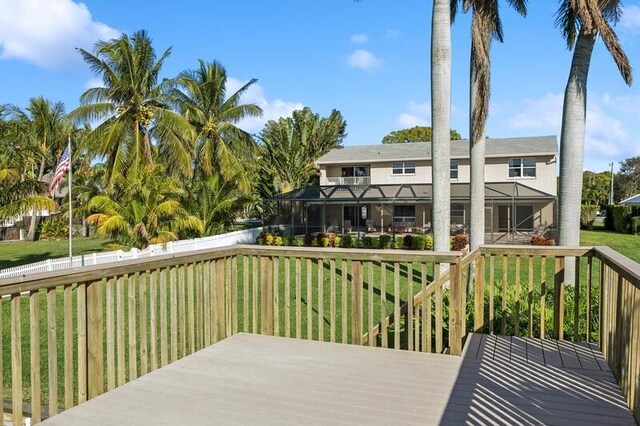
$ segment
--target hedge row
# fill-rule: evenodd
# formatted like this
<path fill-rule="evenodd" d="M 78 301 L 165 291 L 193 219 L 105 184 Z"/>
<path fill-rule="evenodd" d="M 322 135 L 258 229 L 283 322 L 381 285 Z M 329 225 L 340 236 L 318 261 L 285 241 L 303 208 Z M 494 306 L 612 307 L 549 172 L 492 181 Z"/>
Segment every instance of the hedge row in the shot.
<path fill-rule="evenodd" d="M 614 232 L 627 233 L 639 233 L 640 231 L 638 224 L 640 220 L 636 218 L 640 216 L 640 207 L 624 205 L 611 205 L 606 207 L 607 214 L 605 221 L 605 228 Z"/>

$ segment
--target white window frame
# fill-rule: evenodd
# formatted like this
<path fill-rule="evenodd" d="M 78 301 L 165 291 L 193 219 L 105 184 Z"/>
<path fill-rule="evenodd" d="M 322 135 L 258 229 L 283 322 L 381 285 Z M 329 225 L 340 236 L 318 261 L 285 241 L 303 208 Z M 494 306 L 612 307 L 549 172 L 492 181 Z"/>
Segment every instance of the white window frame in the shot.
<path fill-rule="evenodd" d="M 459 161 L 456 159 L 451 159 L 450 162 L 450 180 L 458 180 L 459 178 Z M 455 170 L 455 177 L 453 177 L 453 174 Z M 455 168 L 454 166 L 455 163 Z"/>
<path fill-rule="evenodd" d="M 508 159 L 508 179 L 537 179 L 537 162 L 536 157 L 514 157 Z M 525 170 L 533 170 L 534 173 L 533 176 L 525 176 Z M 519 166 L 513 166 L 511 162 L 515 160 L 519 160 Z M 525 165 L 525 160 L 533 160 L 533 165 Z M 512 170 L 517 172 L 520 174 L 517 176 L 511 176 Z"/>
<path fill-rule="evenodd" d="M 392 165 L 391 172 L 392 176 L 415 175 L 416 163 L 411 161 L 405 162 L 393 162 Z M 396 173 L 396 169 L 401 169 L 400 173 Z M 413 170 L 412 172 L 408 172 L 407 170 Z"/>

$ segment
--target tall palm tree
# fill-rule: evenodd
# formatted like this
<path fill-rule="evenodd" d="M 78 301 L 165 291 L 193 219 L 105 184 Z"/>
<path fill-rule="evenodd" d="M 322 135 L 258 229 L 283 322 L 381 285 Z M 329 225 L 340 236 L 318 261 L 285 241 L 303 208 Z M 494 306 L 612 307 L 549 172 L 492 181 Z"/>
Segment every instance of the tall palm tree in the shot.
<path fill-rule="evenodd" d="M 470 144 L 470 249 L 474 248 L 484 244 L 485 230 L 485 196 L 484 192 L 485 180 L 485 128 L 489 111 L 490 89 L 490 55 L 491 43 L 494 38 L 502 43 L 503 39 L 502 23 L 499 12 L 499 0 L 462 0 L 463 11 L 472 10 L 471 36 L 470 83 L 469 124 Z M 521 15 L 526 17 L 527 9 L 527 0 L 507 0 L 507 4 L 514 8 Z M 457 1 L 453 0 L 452 4 L 455 16 Z"/>
<path fill-rule="evenodd" d="M 621 2 L 617 0 L 563 0 L 557 13 L 556 24 L 560 28 L 569 49 L 573 48 L 574 52 L 564 96 L 562 124 L 560 144 L 559 213 L 559 245 L 575 246 L 579 244 L 579 233 L 586 118 L 587 94 L 587 78 L 593 49 L 597 36 L 601 38 L 617 66 L 625 83 L 631 86 L 632 80 L 632 70 L 627 57 L 623 50 L 618 38 L 610 25 L 617 23 L 621 15 Z M 572 280 L 573 275 L 571 270 L 567 270 L 567 279 Z"/>
<path fill-rule="evenodd" d="M 195 174 L 204 178 L 212 176 L 218 169 L 225 178 L 238 178 L 241 187 L 248 191 L 248 182 L 246 174 L 242 173 L 246 167 L 245 160 L 251 158 L 256 144 L 250 134 L 237 127 L 238 122 L 247 117 L 258 117 L 262 115 L 262 109 L 254 104 L 241 104 L 241 96 L 258 80 L 252 79 L 227 97 L 227 76 L 225 68 L 216 61 L 209 63 L 199 59 L 199 69 L 180 72 L 168 94 L 172 103 L 180 113 L 180 117 L 175 120 L 162 120 L 157 127 L 157 133 L 164 143 L 159 154 L 165 157 L 172 152 L 177 161 L 170 162 L 182 172 L 188 171 L 193 163 Z"/>
<path fill-rule="evenodd" d="M 45 210 L 43 209 L 55 210 L 56 206 L 55 202 L 50 198 L 42 194 L 46 189 L 46 185 L 42 182 L 32 179 L 22 179 L 19 171 L 12 169 L 0 169 L 0 220 L 24 215 L 33 210 Z"/>
<path fill-rule="evenodd" d="M 23 133 L 20 137 L 26 137 L 31 138 L 31 143 L 39 165 L 36 180 L 42 182 L 46 166 L 55 167 L 55 154 L 61 152 L 61 147 L 65 145 L 65 140 L 64 132 L 66 128 L 66 118 L 64 104 L 60 102 L 53 103 L 43 97 L 31 98 L 25 110 L 19 108 L 15 106 L 10 106 L 10 112 L 19 123 Z M 38 221 L 37 211 L 33 209 L 28 233 L 26 239 L 34 240 Z"/>
<path fill-rule="evenodd" d="M 79 107 L 70 114 L 77 122 L 100 122 L 86 142 L 95 154 L 105 157 L 107 166 L 107 177 L 110 183 L 122 178 L 126 170 L 128 176 L 135 176 L 143 165 L 150 167 L 154 164 L 151 132 L 160 115 L 166 120 L 177 119 L 176 115 L 167 109 L 162 84 L 157 81 L 164 62 L 171 52 L 171 48 L 167 49 L 158 58 L 147 32 L 143 30 L 134 33 L 131 37 L 125 34 L 116 39 L 96 42 L 94 54 L 80 48 L 81 54 L 95 75 L 102 79 L 103 87 L 90 88 L 82 94 Z"/>
<path fill-rule="evenodd" d="M 434 251 L 448 251 L 450 247 L 449 239 L 450 231 L 450 128 L 451 102 L 451 29 L 450 0 L 434 0 L 432 14 L 431 55 L 431 105 L 432 127 L 432 179 L 433 187 L 432 214 L 434 247 Z"/>

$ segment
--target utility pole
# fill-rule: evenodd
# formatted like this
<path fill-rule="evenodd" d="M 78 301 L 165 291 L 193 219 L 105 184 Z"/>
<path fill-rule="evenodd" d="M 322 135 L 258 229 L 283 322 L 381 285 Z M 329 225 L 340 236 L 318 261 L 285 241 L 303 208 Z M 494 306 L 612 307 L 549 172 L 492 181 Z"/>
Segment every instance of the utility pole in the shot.
<path fill-rule="evenodd" d="M 614 163 L 612 162 L 610 163 L 611 173 L 610 187 L 609 200 L 609 205 L 613 205 L 614 204 L 613 200 L 614 182 L 614 174 L 613 169 Z"/>

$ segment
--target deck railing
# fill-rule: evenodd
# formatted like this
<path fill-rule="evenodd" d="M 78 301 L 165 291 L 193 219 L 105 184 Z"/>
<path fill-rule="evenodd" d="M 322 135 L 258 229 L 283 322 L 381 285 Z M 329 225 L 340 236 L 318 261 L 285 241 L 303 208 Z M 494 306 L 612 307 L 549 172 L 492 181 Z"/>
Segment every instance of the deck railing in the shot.
<path fill-rule="evenodd" d="M 364 250 L 247 246 L 228 247 L 82 268 L 0 281 L 0 394 L 11 399 L 15 425 L 26 412 L 35 422 L 114 388 L 235 333 L 244 332 L 430 352 L 460 354 L 466 333 L 474 331 L 599 342 L 633 411 L 638 415 L 638 384 L 640 327 L 639 266 L 606 248 L 486 246 L 466 254 L 458 252 L 441 253 L 389 250 Z M 575 286 L 564 285 L 564 264 L 576 259 Z M 473 286 L 467 295 L 468 278 L 473 276 Z"/>

